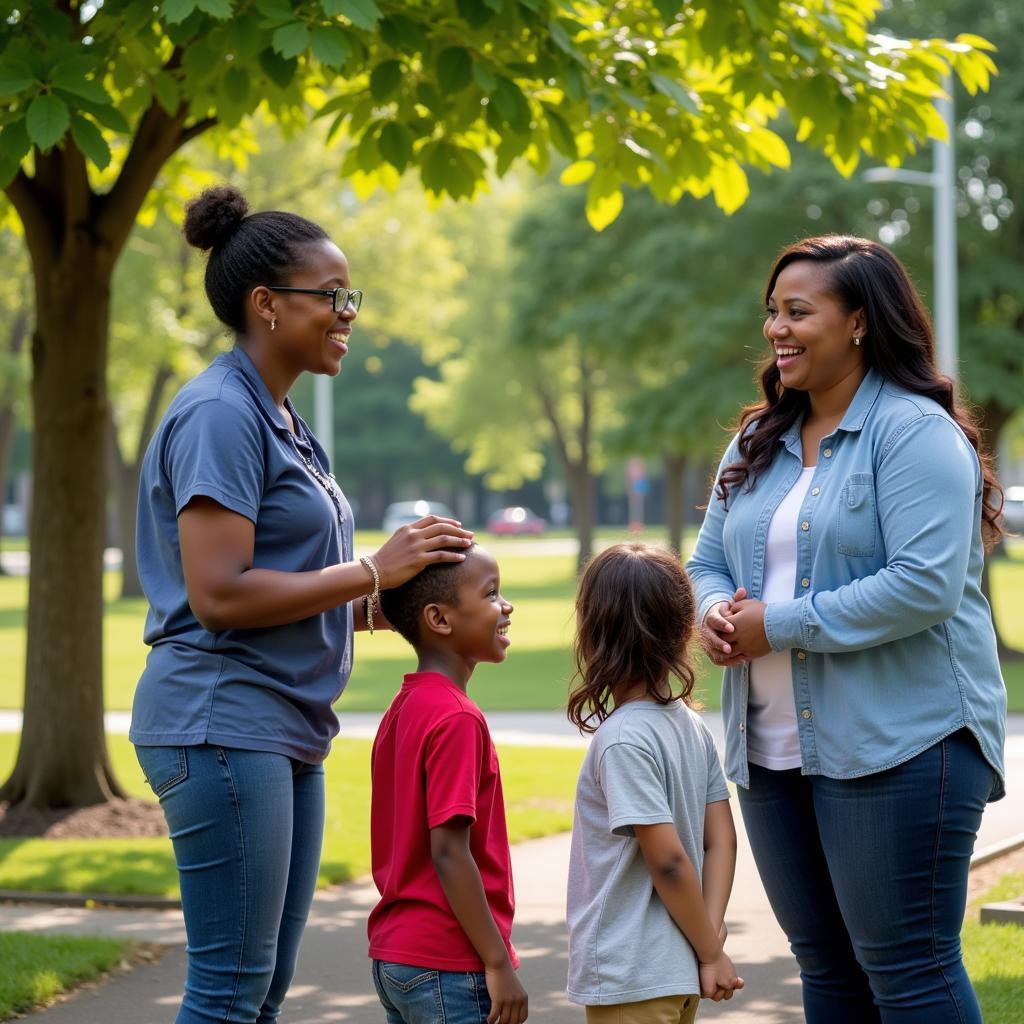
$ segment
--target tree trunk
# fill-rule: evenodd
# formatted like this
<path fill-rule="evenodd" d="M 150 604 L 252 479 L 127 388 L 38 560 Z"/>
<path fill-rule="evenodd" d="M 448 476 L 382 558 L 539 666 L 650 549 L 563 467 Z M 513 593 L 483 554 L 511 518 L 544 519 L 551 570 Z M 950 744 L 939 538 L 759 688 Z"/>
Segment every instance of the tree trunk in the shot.
<path fill-rule="evenodd" d="M 685 506 L 684 483 L 687 461 L 686 456 L 665 454 L 663 460 L 665 479 L 666 513 L 670 548 L 681 558 L 684 528 L 684 510 Z"/>
<path fill-rule="evenodd" d="M 29 594 L 24 721 L 16 766 L 0 793 L 0 797 L 27 807 L 84 806 L 124 795 L 110 771 L 103 728 L 102 645 L 104 516 L 107 412 L 105 379 L 110 290 L 113 262 L 108 249 L 83 228 L 67 235 L 58 256 L 47 266 L 35 259 L 37 326 L 32 341 L 34 430 L 32 447 L 34 491 L 30 524 L 31 568 Z"/>
<path fill-rule="evenodd" d="M 20 384 L 15 373 L 14 378 L 6 380 L 0 400 L 0 546 L 2 546 L 4 531 L 2 511 L 5 505 L 11 452 L 17 425 L 16 400 Z M 26 304 L 16 314 L 8 334 L 7 352 L 13 365 L 20 356 L 28 333 L 29 315 Z M 0 563 L 0 575 L 7 574 Z"/>
<path fill-rule="evenodd" d="M 587 462 L 573 462 L 565 467 L 569 486 L 573 522 L 579 544 L 577 563 L 577 570 L 581 571 L 592 556 L 593 550 L 596 503 L 596 479 Z"/>
<path fill-rule="evenodd" d="M 117 515 L 117 531 L 122 557 L 121 598 L 145 597 L 139 576 L 135 549 L 137 498 L 143 458 L 156 426 L 167 387 L 175 378 L 174 370 L 169 363 L 163 363 L 155 369 L 140 426 L 134 459 L 130 463 L 123 455 L 119 441 L 116 421 L 112 413 L 109 422 L 110 462 L 112 479 L 114 483 Z"/>

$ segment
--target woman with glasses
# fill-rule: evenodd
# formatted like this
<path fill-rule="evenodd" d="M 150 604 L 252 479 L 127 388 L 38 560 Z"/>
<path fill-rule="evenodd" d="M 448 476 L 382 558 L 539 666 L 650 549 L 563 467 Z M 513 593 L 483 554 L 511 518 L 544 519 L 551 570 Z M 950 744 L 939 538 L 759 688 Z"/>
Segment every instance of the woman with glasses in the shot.
<path fill-rule="evenodd" d="M 726 450 L 689 569 L 698 598 L 703 643 L 714 663 L 725 666 L 726 775 L 737 784 L 742 815 L 765 890 L 799 964 L 807 1024 L 981 1024 L 981 1013 L 962 961 L 960 941 L 970 859 L 985 804 L 1004 795 L 1003 760 L 1006 702 L 990 609 L 980 587 L 986 546 L 999 536 L 1001 492 L 970 416 L 956 401 L 953 382 L 936 369 L 931 324 L 901 263 L 882 245 L 862 238 L 827 236 L 794 243 L 775 261 L 765 292 L 765 338 L 770 348 L 761 371 L 762 400 L 742 411 L 739 433 Z"/>
<path fill-rule="evenodd" d="M 455 521 L 429 516 L 399 530 L 373 555 L 354 559 L 352 510 L 330 471 L 324 450 L 292 406 L 287 394 L 302 372 L 336 376 L 342 367 L 363 294 L 351 288 L 347 259 L 321 227 L 293 213 L 249 212 L 244 196 L 232 187 L 210 188 L 188 206 L 184 228 L 188 242 L 209 253 L 204 283 L 213 311 L 234 336 L 235 346 L 180 390 L 159 425 L 144 459 L 138 509 L 138 566 L 150 608 L 144 637 L 151 650 L 135 695 L 131 732 L 141 766 L 164 809 L 177 860 L 188 941 L 188 972 L 177 1024 L 226 1020 L 267 1024 L 278 1020 L 317 879 L 324 818 L 323 761 L 339 726 L 332 707 L 351 673 L 353 630 L 372 627 L 379 589 L 398 585 L 432 562 L 461 560 L 472 535 Z"/>

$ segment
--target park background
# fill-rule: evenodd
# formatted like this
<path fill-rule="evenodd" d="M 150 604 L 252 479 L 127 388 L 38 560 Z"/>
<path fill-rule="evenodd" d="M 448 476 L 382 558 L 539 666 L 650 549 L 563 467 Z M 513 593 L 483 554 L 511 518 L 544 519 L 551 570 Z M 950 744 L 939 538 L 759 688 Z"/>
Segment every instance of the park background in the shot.
<path fill-rule="evenodd" d="M 811 129 L 830 123 L 829 96 L 810 93 L 755 138 L 743 159 L 704 169 L 670 205 L 652 197 L 650 176 L 620 164 L 615 178 L 551 106 L 545 141 L 516 130 L 522 99 L 451 54 L 437 67 L 440 91 L 490 90 L 505 132 L 491 168 L 473 164 L 473 144 L 416 167 L 410 139 L 375 115 L 401 87 L 393 61 L 380 63 L 368 86 L 377 127 L 358 138 L 342 104 L 320 103 L 328 115 L 305 124 L 281 98 L 260 102 L 258 83 L 229 77 L 216 86 L 223 122 L 167 158 L 139 210 L 112 273 L 105 373 L 106 399 L 100 444 L 102 504 L 102 688 L 106 712 L 127 712 L 146 653 L 141 638 L 145 607 L 134 565 L 134 508 L 141 457 L 161 413 L 178 387 L 231 344 L 204 300 L 201 258 L 179 234 L 184 203 L 207 185 L 227 181 L 242 187 L 254 209 L 293 209 L 321 223 L 345 252 L 365 300 L 341 375 L 334 381 L 330 437 L 336 477 L 357 509 L 357 547 L 373 551 L 387 505 L 406 498 L 445 501 L 500 559 L 505 594 L 516 604 L 509 662 L 479 669 L 471 693 L 486 710 L 559 711 L 572 670 L 569 649 L 576 568 L 599 545 L 635 536 L 689 551 L 712 474 L 741 405 L 756 398 L 754 371 L 763 354 L 761 287 L 772 257 L 784 244 L 806 235 L 840 230 L 880 239 L 906 263 L 930 305 L 933 296 L 932 188 L 865 180 L 864 137 Z M 959 64 L 955 92 L 961 386 L 978 413 L 1004 485 L 1024 485 L 1024 295 L 1022 291 L 1024 152 L 1024 10 L 1007 0 L 894 0 L 844 5 L 877 14 L 876 31 L 992 42 L 999 73 L 989 81 L 985 64 Z M 0 206 L 0 480 L 0 712 L 23 709 L 27 684 L 70 706 L 79 663 L 85 678 L 92 650 L 71 648 L 59 670 L 27 655 L 29 523 L 73 536 L 88 496 L 33 468 L 40 398 L 33 401 L 33 338 L 61 324 L 60 312 L 107 300 L 76 280 L 40 287 L 15 202 Z M 160 837 L 0 837 L 0 889 L 174 895 L 176 883 L 168 842 Z M 522 839 L 568 828 L 578 750 L 503 749 L 513 837 Z M 330 816 L 321 881 L 340 882 L 366 872 L 367 743 L 342 739 L 330 759 Z M 989 580 L 1012 711 L 1024 712 L 1024 547 L 1011 536 L 990 557 Z M 0 994 L 0 1017 L 123 955 L 121 947 L 26 952 L 22 937 L 0 936 L 0 956 L 28 955 L 28 988 Z M 409 652 L 396 636 L 358 638 L 355 669 L 338 712 L 381 711 L 409 666 Z M 543 538 L 496 539 L 482 529 L 491 510 L 526 505 L 552 522 Z M 109 796 L 150 799 L 125 737 L 110 728 Z M 930 145 L 908 153 L 908 138 L 932 132 L 931 94 L 920 90 L 918 120 L 894 127 L 890 147 L 911 169 L 931 170 Z M 975 932 L 982 968 L 1024 979 L 1024 944 Z M 337 7 L 357 28 L 373 32 L 383 8 L 396 52 L 416 27 L 411 19 L 367 0 Z M 74 636 L 92 601 L 51 563 L 45 586 L 71 591 L 54 636 Z M 111 187 L 119 126 L 98 119 L 111 168 L 92 174 L 96 195 Z M 299 4 L 255 4 L 276 34 L 289 28 Z M 0 171 L 16 146 L 12 104 L 0 118 Z M 0 780 L 15 768 L 20 736 L 0 733 Z M 699 696 L 707 709 L 718 709 L 718 674 L 702 664 Z M 74 140 L 95 164 L 104 159 L 81 111 Z M 232 8 L 226 1 L 180 2 L 182 21 Z M 309 422 L 316 418 L 313 382 L 302 380 L 291 397 Z M 488 13 L 503 10 L 495 3 L 455 5 L 470 24 Z M 293 35 L 274 43 L 280 61 L 295 60 L 303 41 Z M 166 79 L 154 76 L 151 91 L 168 108 L 178 101 Z M 641 169 L 654 144 L 636 132 L 631 150 Z M 692 102 L 664 77 L 658 89 L 682 107 Z M 319 59 L 345 62 L 321 34 Z M 803 59 L 811 42 L 794 29 L 790 43 Z M 767 2 L 730 5 L 755 12 L 781 6 Z M 58 308 L 37 309 L 33 295 L 58 300 Z M 133 96 L 128 79 L 109 86 L 117 95 Z M 624 47 L 619 63 L 628 69 L 638 57 Z M 49 752 L 52 732 L 29 753 Z M 287 71 L 267 61 L 270 80 Z"/>

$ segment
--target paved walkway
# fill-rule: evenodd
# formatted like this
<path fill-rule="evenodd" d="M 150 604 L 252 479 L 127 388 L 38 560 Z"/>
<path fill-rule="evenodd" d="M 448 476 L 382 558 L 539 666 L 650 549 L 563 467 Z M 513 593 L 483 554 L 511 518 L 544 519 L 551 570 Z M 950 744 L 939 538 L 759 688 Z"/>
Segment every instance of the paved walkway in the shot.
<path fill-rule="evenodd" d="M 180 912 L 138 912 L 21 906 L 0 906 L 0 928 L 73 934 L 106 934 L 171 945 L 171 952 L 158 963 L 141 967 L 111 983 L 92 988 L 51 1009 L 30 1016 L 44 1024 L 166 1024 L 172 1019 L 184 977 L 183 927 Z M 376 896 L 372 884 L 358 882 L 317 893 L 296 976 L 286 1007 L 282 1024 L 378 1024 L 382 1019 L 372 987 L 365 952 L 365 917 Z M 531 996 L 531 1020 L 552 1024 L 581 1024 L 583 1014 L 564 1000 L 565 960 L 564 896 L 569 836 L 561 835 L 522 844 L 513 849 L 517 898 L 515 940 L 523 961 L 521 976 Z M 729 1003 L 705 1005 L 701 1018 L 731 1024 L 798 1024 L 802 1019 L 799 984 L 789 949 L 767 905 L 741 828 L 736 884 L 729 911 L 730 950 L 749 986 Z M 1021 796 L 1024 791 L 1024 715 L 1011 716 L 1007 756 L 1010 797 L 988 808 L 978 845 L 979 849 L 1022 831 Z M 502 713 L 489 715 L 498 742 L 560 745 L 581 743 L 557 715 Z M 364 735 L 374 727 L 376 716 L 343 716 L 343 735 Z M 721 716 L 708 714 L 709 725 L 720 734 Z"/>

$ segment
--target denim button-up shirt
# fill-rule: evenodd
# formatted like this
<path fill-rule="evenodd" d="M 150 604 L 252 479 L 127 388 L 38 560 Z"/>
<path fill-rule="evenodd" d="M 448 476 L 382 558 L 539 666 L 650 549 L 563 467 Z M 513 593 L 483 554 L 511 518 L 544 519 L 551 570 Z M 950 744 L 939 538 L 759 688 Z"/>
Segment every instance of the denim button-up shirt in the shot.
<path fill-rule="evenodd" d="M 976 453 L 953 419 L 935 401 L 898 388 L 873 370 L 866 375 L 839 426 L 820 442 L 816 468 L 798 518 L 796 579 L 794 599 L 769 603 L 765 615 L 765 632 L 773 651 L 789 650 L 803 772 L 842 779 L 872 774 L 902 763 L 961 728 L 969 728 L 994 771 L 992 799 L 1002 797 L 1006 693 L 999 666 L 990 608 L 980 589 L 984 555 L 981 533 L 982 473 Z M 799 477 L 803 462 L 799 420 L 781 438 L 777 455 L 751 488 L 732 488 L 726 505 L 713 492 L 689 569 L 697 593 L 699 622 L 714 604 L 730 599 L 740 585 L 754 598 L 760 598 L 764 582 L 766 537 L 773 513 Z M 750 667 L 746 665 L 725 669 L 722 700 L 726 740 L 726 775 L 741 786 L 749 786 L 746 741 Z M 739 457 L 736 438 L 725 452 L 719 471 Z"/>

